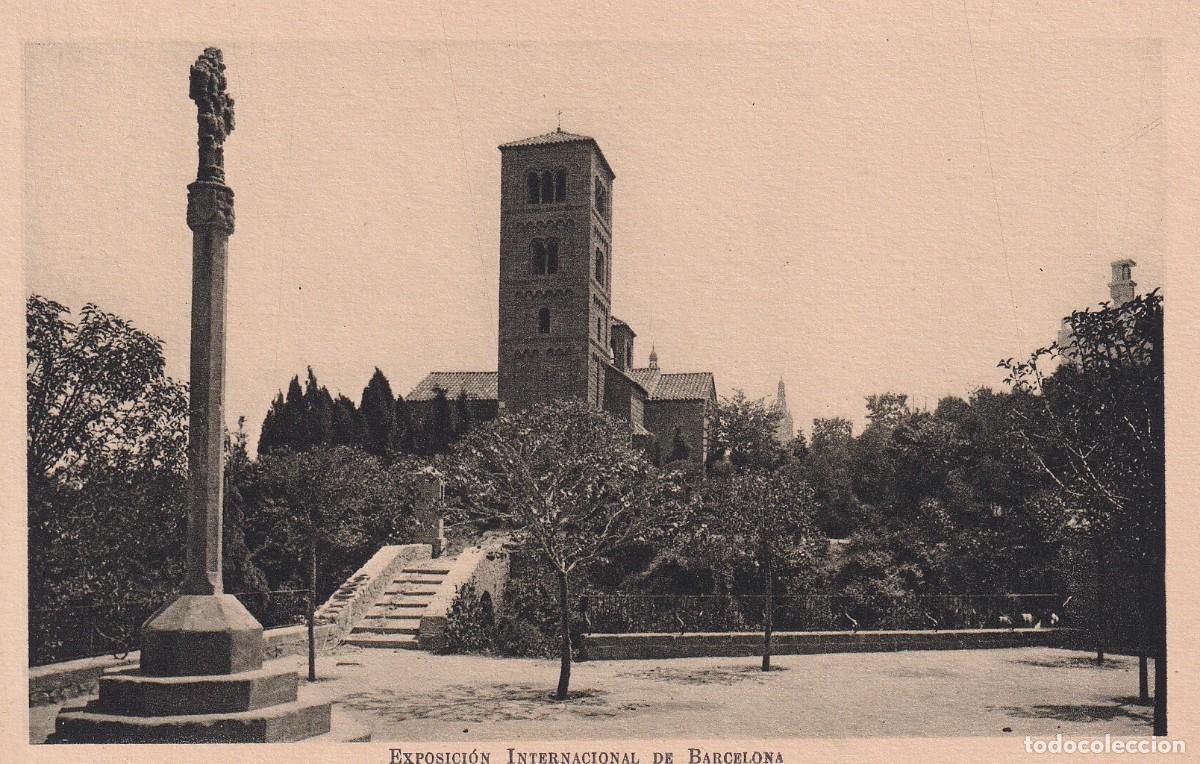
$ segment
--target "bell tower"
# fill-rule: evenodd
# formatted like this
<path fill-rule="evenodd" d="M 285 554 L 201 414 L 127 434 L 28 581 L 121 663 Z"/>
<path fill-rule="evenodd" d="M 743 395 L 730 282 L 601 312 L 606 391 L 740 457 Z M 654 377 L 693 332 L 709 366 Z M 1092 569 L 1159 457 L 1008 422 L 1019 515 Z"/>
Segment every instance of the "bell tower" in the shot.
<path fill-rule="evenodd" d="M 611 206 L 613 175 L 595 139 L 560 130 L 501 145 L 501 188 L 498 369 L 498 398 L 503 409 L 519 409 L 557 398 L 572 397 L 603 407 L 605 368 L 610 362 L 611 302 Z"/>

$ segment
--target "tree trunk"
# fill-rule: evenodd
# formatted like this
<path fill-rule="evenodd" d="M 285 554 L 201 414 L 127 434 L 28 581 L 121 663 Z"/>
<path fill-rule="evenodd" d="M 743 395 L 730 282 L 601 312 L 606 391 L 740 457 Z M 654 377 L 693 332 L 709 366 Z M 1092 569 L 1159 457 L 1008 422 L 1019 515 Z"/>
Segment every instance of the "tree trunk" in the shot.
<path fill-rule="evenodd" d="M 769 547 L 763 543 L 764 577 L 764 632 L 762 666 L 762 672 L 770 671 L 771 645 L 773 626 L 773 574 Z"/>
<path fill-rule="evenodd" d="M 1153 734 L 1157 736 L 1166 736 L 1168 731 L 1167 716 L 1167 629 L 1165 515 L 1156 515 L 1155 520 L 1153 546 L 1153 577 L 1152 586 L 1154 605 L 1154 615 L 1153 632 L 1155 647 L 1155 680 Z M 1158 506 L 1165 509 L 1165 496 L 1160 496 Z"/>
<path fill-rule="evenodd" d="M 1095 626 L 1096 632 L 1095 636 L 1096 642 L 1096 660 L 1098 664 L 1103 664 L 1105 659 L 1106 620 L 1106 581 L 1104 565 L 1104 556 L 1102 542 L 1096 542 L 1096 621 Z"/>
<path fill-rule="evenodd" d="M 317 574 L 316 551 L 316 540 L 315 535 L 310 541 L 308 553 L 308 591 L 306 600 L 306 614 L 308 645 L 308 682 L 316 682 L 316 671 L 315 620 L 314 614 L 315 610 L 315 595 Z"/>
<path fill-rule="evenodd" d="M 566 572 L 558 571 L 561 639 L 560 650 L 560 673 L 555 697 L 558 701 L 567 699 L 571 672 L 572 649 L 570 631 L 570 615 L 568 578 Z"/>
<path fill-rule="evenodd" d="M 1139 702 L 1144 703 L 1148 702 L 1149 698 L 1148 675 L 1148 659 L 1143 648 L 1138 656 L 1139 666 Z"/>

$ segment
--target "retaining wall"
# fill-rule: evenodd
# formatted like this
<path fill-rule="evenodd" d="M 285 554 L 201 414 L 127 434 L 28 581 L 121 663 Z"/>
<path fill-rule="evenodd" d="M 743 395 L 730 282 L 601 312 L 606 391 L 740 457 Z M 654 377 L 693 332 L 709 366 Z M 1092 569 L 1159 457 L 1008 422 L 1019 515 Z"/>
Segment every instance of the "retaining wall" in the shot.
<path fill-rule="evenodd" d="M 982 649 L 1039 646 L 1060 647 L 1071 637 L 1072 629 L 979 629 L 973 630 L 934 631 L 776 632 L 772 639 L 772 655 L 916 650 Z M 739 633 L 631 634 L 590 634 L 584 639 L 584 659 L 591 660 L 652 659 L 683 657 L 735 657 L 761 655 L 763 639 L 762 632 Z"/>

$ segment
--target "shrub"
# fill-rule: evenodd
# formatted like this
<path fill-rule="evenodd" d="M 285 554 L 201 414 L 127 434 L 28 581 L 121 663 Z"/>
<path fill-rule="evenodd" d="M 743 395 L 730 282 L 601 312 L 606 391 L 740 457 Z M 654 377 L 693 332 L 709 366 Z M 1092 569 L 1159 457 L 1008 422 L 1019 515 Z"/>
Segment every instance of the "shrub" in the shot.
<path fill-rule="evenodd" d="M 456 597 L 450 608 L 441 646 L 437 652 L 444 654 L 491 654 L 496 651 L 497 633 L 494 610 L 490 595 L 486 591 L 480 596 L 477 592 L 474 584 L 469 582 L 458 589 Z"/>

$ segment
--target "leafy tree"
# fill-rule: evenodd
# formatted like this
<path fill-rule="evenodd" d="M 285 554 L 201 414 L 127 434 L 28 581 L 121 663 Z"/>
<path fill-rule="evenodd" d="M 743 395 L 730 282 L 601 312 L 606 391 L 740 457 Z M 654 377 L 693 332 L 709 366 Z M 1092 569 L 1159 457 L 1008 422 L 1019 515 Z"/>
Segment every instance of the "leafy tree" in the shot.
<path fill-rule="evenodd" d="M 814 488 L 819 509 L 817 524 L 830 536 L 841 538 L 852 532 L 861 517 L 861 510 L 854 488 L 854 475 L 851 450 L 853 441 L 851 421 L 843 418 L 814 418 L 811 441 L 802 463 L 806 481 Z"/>
<path fill-rule="evenodd" d="M 255 521 L 263 535 L 261 552 L 270 551 L 279 560 L 302 563 L 307 590 L 311 644 L 312 611 L 316 599 L 326 593 L 370 552 L 384 539 L 373 538 L 372 529 L 378 527 L 378 515 L 402 514 L 411 510 L 396 504 L 397 489 L 392 477 L 378 459 L 358 449 L 320 446 L 303 451 L 276 449 L 260 458 L 258 479 L 255 488 Z M 315 663 L 310 650 L 309 679 L 315 679 Z M 318 569 L 322 560 L 326 560 L 323 573 Z"/>
<path fill-rule="evenodd" d="M 774 468 L 787 461 L 787 452 L 775 437 L 781 412 L 763 399 L 748 399 L 742 390 L 736 390 L 733 396 L 722 398 L 716 408 L 713 420 L 712 438 L 714 442 L 713 459 L 727 457 L 735 469 L 762 468 Z"/>
<path fill-rule="evenodd" d="M 481 424 L 455 446 L 450 473 L 464 502 L 464 518 L 480 522 L 503 523 L 527 549 L 531 550 L 557 579 L 560 626 L 560 670 L 556 699 L 567 699 L 572 659 L 570 594 L 573 575 L 587 564 L 603 560 L 617 547 L 652 531 L 660 532 L 674 523 L 667 513 L 672 501 L 671 489 L 639 451 L 632 447 L 629 426 L 579 401 L 563 399 Z"/>
<path fill-rule="evenodd" d="M 181 474 L 185 468 L 187 407 L 187 387 L 167 377 L 161 341 L 91 303 L 82 307 L 78 324 L 71 323 L 67 307 L 35 294 L 27 298 L 27 472 L 32 493 L 56 483 L 80 482 L 88 470 L 121 469 L 162 470 Z"/>
<path fill-rule="evenodd" d="M 816 509 L 814 494 L 794 467 L 772 471 L 760 469 L 746 470 L 711 481 L 707 488 L 702 515 L 708 528 L 728 543 L 750 552 L 758 569 L 763 600 L 763 632 L 762 671 L 770 670 L 771 646 L 777 579 L 782 568 L 794 576 L 806 568 L 811 581 L 817 560 L 828 542 L 815 523 Z"/>
<path fill-rule="evenodd" d="M 1035 350 L 1026 361 L 1002 360 L 1015 394 L 1031 397 L 1033 405 L 1015 409 L 1014 430 L 1021 444 L 1064 495 L 1071 510 L 1069 525 L 1092 539 L 1099 550 L 1125 545 L 1135 557 L 1144 607 L 1142 620 L 1151 636 L 1155 663 L 1155 735 L 1166 735 L 1165 546 L 1165 431 L 1164 412 L 1163 313 L 1161 296 L 1154 292 L 1119 305 L 1074 312 L 1069 319 L 1072 341 L 1066 348 L 1055 345 Z"/>
<path fill-rule="evenodd" d="M 30 634 L 30 660 L 38 663 L 86 655 L 92 645 L 125 650 L 136 635 L 135 625 L 168 597 L 182 577 L 181 547 L 184 533 L 187 424 L 187 388 L 165 376 L 161 341 L 91 304 L 80 310 L 78 323 L 71 321 L 67 307 L 35 294 L 27 299 L 27 448 Z"/>

